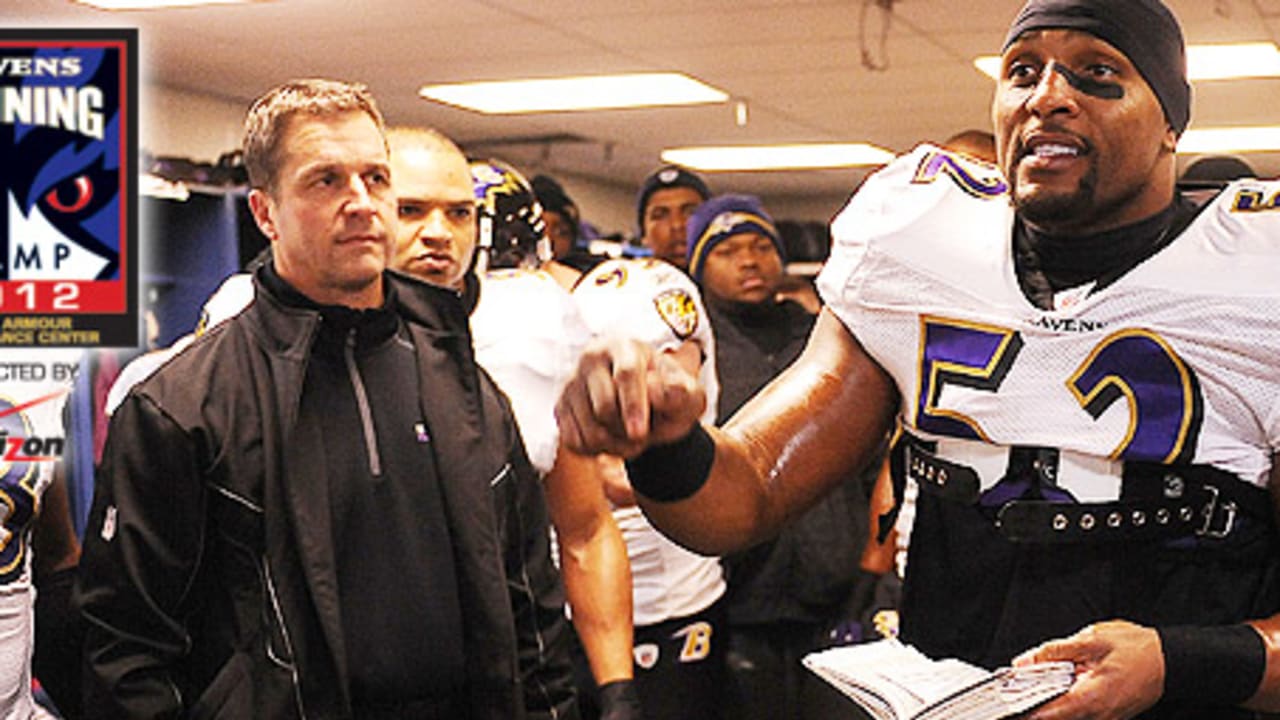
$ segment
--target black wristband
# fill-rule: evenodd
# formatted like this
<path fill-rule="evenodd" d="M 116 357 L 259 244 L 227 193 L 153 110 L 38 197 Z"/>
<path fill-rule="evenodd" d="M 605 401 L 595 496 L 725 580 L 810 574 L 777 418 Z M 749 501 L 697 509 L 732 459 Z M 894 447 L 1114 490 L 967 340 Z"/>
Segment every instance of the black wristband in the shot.
<path fill-rule="evenodd" d="M 1261 636 L 1250 625 L 1240 625 L 1205 627 L 1182 626 L 1158 628 L 1165 665 L 1164 699 L 1207 705 L 1233 706 L 1245 701 L 1257 691 L 1266 668 L 1266 650 Z"/>
<path fill-rule="evenodd" d="M 601 710 L 600 720 L 642 720 L 643 714 L 638 695 L 632 680 L 627 679 L 609 682 L 599 688 L 599 698 Z"/>
<path fill-rule="evenodd" d="M 648 498 L 662 502 L 672 502 L 685 499 L 695 494 L 706 483 L 715 455 L 715 444 L 709 433 L 699 424 L 695 424 L 690 433 L 676 442 L 651 447 L 635 458 L 626 462 L 628 477 L 634 489 Z"/>

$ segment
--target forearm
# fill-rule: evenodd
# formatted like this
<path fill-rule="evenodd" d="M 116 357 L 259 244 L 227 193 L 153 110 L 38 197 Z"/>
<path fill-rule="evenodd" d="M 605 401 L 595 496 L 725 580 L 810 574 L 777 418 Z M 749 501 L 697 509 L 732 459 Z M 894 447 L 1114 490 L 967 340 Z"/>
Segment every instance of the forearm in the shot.
<path fill-rule="evenodd" d="M 632 677 L 632 601 L 630 568 L 625 545 L 604 493 L 607 472 L 618 460 L 609 463 L 605 457 L 588 458 L 562 448 L 551 471 L 543 480 L 551 518 L 557 534 L 561 560 L 561 572 L 575 628 L 588 656 L 593 675 L 598 684 Z"/>
<path fill-rule="evenodd" d="M 835 350 L 812 341 L 801 358 L 744 406 L 723 429 L 707 429 L 715 442 L 714 461 L 705 482 L 691 497 L 673 502 L 657 502 L 644 495 L 643 483 L 631 478 L 641 496 L 641 505 L 657 527 L 681 543 L 703 554 L 719 555 L 740 550 L 777 533 L 780 528 L 849 475 L 877 457 L 897 402 L 892 383 L 843 330 L 829 327 L 836 319 L 824 315 L 814 335 L 817 339 L 826 322 L 828 331 L 843 333 L 834 341 L 842 344 Z"/>
<path fill-rule="evenodd" d="M 633 638 L 631 576 L 625 546 L 615 522 L 599 522 L 599 527 L 586 542 L 561 542 L 561 567 L 575 628 L 587 655 L 594 679 L 599 686 L 613 681 L 632 678 L 632 656 Z"/>

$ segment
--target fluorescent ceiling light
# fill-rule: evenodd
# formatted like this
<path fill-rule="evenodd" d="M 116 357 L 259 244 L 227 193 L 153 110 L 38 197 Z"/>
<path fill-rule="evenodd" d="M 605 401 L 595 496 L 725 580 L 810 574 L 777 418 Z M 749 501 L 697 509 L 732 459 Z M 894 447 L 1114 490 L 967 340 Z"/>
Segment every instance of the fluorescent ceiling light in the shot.
<path fill-rule="evenodd" d="M 894 158 L 894 154 L 884 149 L 865 143 L 809 143 L 766 146 L 722 146 L 674 148 L 665 150 L 660 154 L 663 161 L 702 171 L 737 171 L 834 168 L 885 164 Z"/>
<path fill-rule="evenodd" d="M 1280 77 L 1280 50 L 1273 42 L 1210 45 L 1192 45 L 1187 48 L 1188 73 L 1190 80 L 1210 80 L 1257 77 Z"/>
<path fill-rule="evenodd" d="M 1280 151 L 1280 126 L 1256 126 L 1254 127 L 1198 128 L 1188 129 L 1179 139 L 1177 150 L 1178 154 L 1193 154 Z"/>
<path fill-rule="evenodd" d="M 141 10 L 226 4 L 244 4 L 252 2 L 262 2 L 266 0 L 72 0 L 74 2 L 106 10 Z"/>
<path fill-rule="evenodd" d="M 1193 45 L 1187 47 L 1188 75 L 1190 80 L 1197 81 L 1280 76 L 1280 49 L 1272 42 Z M 989 55 L 976 58 L 973 63 L 978 70 L 994 79 L 999 78 L 1001 62 L 1000 56 Z"/>
<path fill-rule="evenodd" d="M 680 73 L 637 73 L 628 74 L 464 83 L 424 86 L 418 93 L 424 98 L 488 114 L 508 114 L 662 106 L 725 102 L 729 97 L 727 93 Z"/>
<path fill-rule="evenodd" d="M 973 65 L 982 73 L 994 80 L 998 80 L 1001 68 L 1002 57 L 994 55 L 985 55 L 977 57 L 973 61 Z"/>

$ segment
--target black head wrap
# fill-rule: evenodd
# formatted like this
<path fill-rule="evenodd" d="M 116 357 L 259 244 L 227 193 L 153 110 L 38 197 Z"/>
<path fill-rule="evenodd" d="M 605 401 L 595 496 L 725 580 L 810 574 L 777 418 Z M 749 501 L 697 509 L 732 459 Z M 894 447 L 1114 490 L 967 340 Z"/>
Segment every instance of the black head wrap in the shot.
<path fill-rule="evenodd" d="M 1002 52 L 1026 32 L 1039 29 L 1064 28 L 1085 31 L 1109 43 L 1123 53 L 1132 62 L 1156 95 L 1171 126 L 1180 135 L 1187 127 L 1190 116 L 1190 87 L 1187 80 L 1184 41 L 1179 24 L 1169 9 L 1159 0 L 1029 0 L 1012 24 L 1003 46 Z"/>

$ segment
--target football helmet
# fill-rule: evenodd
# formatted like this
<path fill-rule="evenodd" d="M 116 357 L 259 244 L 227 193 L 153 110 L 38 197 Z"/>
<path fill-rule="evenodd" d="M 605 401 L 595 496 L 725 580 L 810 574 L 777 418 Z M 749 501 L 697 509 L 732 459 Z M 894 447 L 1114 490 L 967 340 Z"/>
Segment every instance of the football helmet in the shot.
<path fill-rule="evenodd" d="M 521 267 L 536 268 L 553 257 L 550 242 L 546 235 L 546 227 L 542 209 L 528 180 L 510 165 L 500 160 L 489 159 L 471 162 L 470 166 L 479 222 L 476 265 L 477 272 L 482 273 L 489 269 Z"/>

